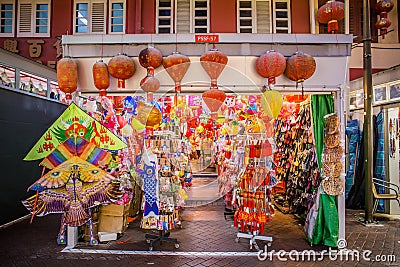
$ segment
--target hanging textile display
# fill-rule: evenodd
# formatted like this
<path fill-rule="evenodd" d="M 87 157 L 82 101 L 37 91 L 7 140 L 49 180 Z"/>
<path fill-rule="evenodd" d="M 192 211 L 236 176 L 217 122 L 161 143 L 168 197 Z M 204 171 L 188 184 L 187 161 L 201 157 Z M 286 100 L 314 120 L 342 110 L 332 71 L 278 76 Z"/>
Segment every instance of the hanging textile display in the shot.
<path fill-rule="evenodd" d="M 309 240 L 312 244 L 318 244 L 322 243 L 328 246 L 335 247 L 337 246 L 339 222 L 336 201 L 336 197 L 321 192 L 318 198 L 315 199 L 313 207 L 310 209 L 308 218 L 314 219 L 306 224 L 313 228 L 306 229 L 306 232 L 312 233 L 312 236 L 307 236 Z M 311 100 L 312 114 L 314 125 L 313 124 L 315 143 L 316 141 L 316 148 L 319 165 L 321 169 L 322 163 L 322 154 L 324 147 L 324 134 L 325 122 L 324 118 L 326 115 L 334 112 L 334 104 L 332 95 L 312 95 Z M 317 213 L 317 216 L 310 216 L 310 213 Z M 315 201 L 319 199 L 319 203 Z"/>
<path fill-rule="evenodd" d="M 386 181 L 385 166 L 385 143 L 384 139 L 385 134 L 384 125 L 384 114 L 382 110 L 374 117 L 374 137 L 376 145 L 376 149 L 374 149 L 374 166 L 373 177 L 382 180 Z M 377 211 L 384 211 L 385 207 L 384 200 L 380 200 L 378 206 Z M 385 188 L 381 186 L 377 185 L 376 187 L 377 191 L 381 194 L 385 193 Z M 389 146 L 390 148 L 390 143 Z"/>
<path fill-rule="evenodd" d="M 347 169 L 345 185 L 345 195 L 347 200 L 351 188 L 354 182 L 357 168 L 357 164 L 359 153 L 361 141 L 361 132 L 359 128 L 359 120 L 348 120 L 346 128 L 346 135 L 349 141 L 348 146 L 349 164 Z"/>
<path fill-rule="evenodd" d="M 285 200 L 281 204 L 285 206 L 284 209 L 304 216 L 311 206 L 313 201 L 313 197 L 320 183 L 320 175 L 318 167 L 316 149 L 315 149 L 312 126 L 312 119 L 309 101 L 301 104 L 299 112 L 295 109 L 289 117 L 278 117 L 275 123 L 275 142 L 278 149 L 274 156 L 277 163 L 276 172 L 276 176 L 278 180 L 283 181 L 286 185 Z"/>

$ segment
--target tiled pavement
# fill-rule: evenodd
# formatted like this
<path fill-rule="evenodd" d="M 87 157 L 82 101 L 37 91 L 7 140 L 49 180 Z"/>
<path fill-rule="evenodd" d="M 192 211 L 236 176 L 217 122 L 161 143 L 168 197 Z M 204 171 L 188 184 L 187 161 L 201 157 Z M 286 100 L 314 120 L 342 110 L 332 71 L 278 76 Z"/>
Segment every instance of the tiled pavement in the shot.
<path fill-rule="evenodd" d="M 126 233 L 117 242 L 113 241 L 96 247 L 91 247 L 80 244 L 71 252 L 62 252 L 64 247 L 56 245 L 56 236 L 59 225 L 59 216 L 55 215 L 42 218 L 36 218 L 30 226 L 28 219 L 4 229 L 0 230 L 0 266 L 128 266 L 400 266 L 400 221 L 387 221 L 381 222 L 381 226 L 364 226 L 356 221 L 362 214 L 358 211 L 347 211 L 346 220 L 346 232 L 347 248 L 360 251 L 367 250 L 372 250 L 371 259 L 377 255 L 395 255 L 398 261 L 390 264 L 363 260 L 361 255 L 359 261 L 332 261 L 326 255 L 322 261 L 296 261 L 290 260 L 289 255 L 282 256 L 289 260 L 285 262 L 279 260 L 276 254 L 272 260 L 259 261 L 253 249 L 252 254 L 246 241 L 234 242 L 237 230 L 232 227 L 232 221 L 223 219 L 224 208 L 219 201 L 207 206 L 187 208 L 183 213 L 183 228 L 172 232 L 172 237 L 177 237 L 181 245 L 179 249 L 175 249 L 172 245 L 163 243 L 162 247 L 156 246 L 154 252 L 148 252 L 144 237 L 145 231 L 139 229 L 136 224 L 130 225 Z M 292 215 L 285 215 L 277 212 L 268 225 L 266 234 L 274 238 L 272 245 L 269 249 L 289 251 L 295 249 L 300 251 L 314 249 L 320 252 L 324 247 L 310 247 L 306 241 L 297 220 Z M 239 256 L 233 256 L 229 252 L 241 252 Z M 170 254 L 161 254 L 160 248 Z M 210 254 L 206 252 L 219 252 L 223 254 Z M 118 253 L 111 255 L 111 251 Z"/>

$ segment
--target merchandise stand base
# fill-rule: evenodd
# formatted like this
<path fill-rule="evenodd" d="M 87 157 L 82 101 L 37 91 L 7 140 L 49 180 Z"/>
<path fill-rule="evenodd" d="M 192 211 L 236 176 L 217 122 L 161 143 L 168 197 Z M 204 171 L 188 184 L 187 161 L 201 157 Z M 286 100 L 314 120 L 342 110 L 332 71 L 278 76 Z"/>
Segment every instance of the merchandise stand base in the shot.
<path fill-rule="evenodd" d="M 237 233 L 237 236 L 235 240 L 237 242 L 239 242 L 240 238 L 250 239 L 249 240 L 250 249 L 254 248 L 253 247 L 258 251 L 260 251 L 260 249 L 257 243 L 256 244 L 256 240 L 260 240 L 268 242 L 268 246 L 270 246 L 272 241 L 273 241 L 272 237 L 266 236 L 257 235 L 242 233 L 238 232 L 240 233 Z"/>
<path fill-rule="evenodd" d="M 161 246 L 163 241 L 164 242 L 174 243 L 175 248 L 179 248 L 180 245 L 177 239 L 175 238 L 170 238 L 170 232 L 166 232 L 165 230 L 158 230 L 159 234 L 160 235 L 145 234 L 145 236 L 146 242 L 150 244 L 149 247 L 149 251 L 152 251 L 154 247 L 154 244 L 158 242 L 159 242 Z"/>

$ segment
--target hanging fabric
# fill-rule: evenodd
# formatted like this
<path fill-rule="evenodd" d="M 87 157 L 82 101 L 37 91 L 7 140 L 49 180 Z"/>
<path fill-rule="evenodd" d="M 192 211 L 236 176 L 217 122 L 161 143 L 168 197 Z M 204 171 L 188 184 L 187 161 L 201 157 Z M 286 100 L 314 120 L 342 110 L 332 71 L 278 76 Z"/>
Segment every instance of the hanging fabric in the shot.
<path fill-rule="evenodd" d="M 361 134 L 359 126 L 359 120 L 348 120 L 346 128 L 346 135 L 349 141 L 348 144 L 348 153 L 349 163 L 346 176 L 346 183 L 345 192 L 346 198 L 348 200 L 349 192 L 354 182 L 356 173 L 357 164 L 359 153 L 360 148 Z"/>

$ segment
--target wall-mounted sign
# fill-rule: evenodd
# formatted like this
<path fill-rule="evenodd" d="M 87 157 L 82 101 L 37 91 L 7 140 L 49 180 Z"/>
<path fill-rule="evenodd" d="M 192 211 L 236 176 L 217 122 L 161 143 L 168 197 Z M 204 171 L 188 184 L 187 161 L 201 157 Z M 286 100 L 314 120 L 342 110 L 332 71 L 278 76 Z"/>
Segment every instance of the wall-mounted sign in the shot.
<path fill-rule="evenodd" d="M 219 35 L 213 34 L 199 34 L 195 35 L 195 42 L 201 42 L 205 43 L 209 42 L 212 43 L 219 42 Z"/>

